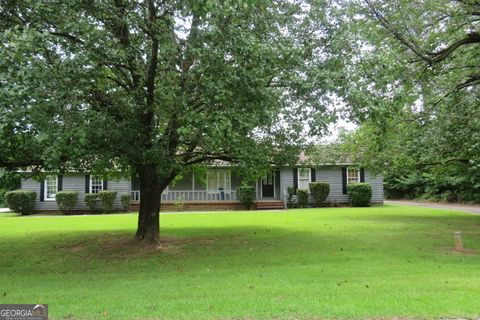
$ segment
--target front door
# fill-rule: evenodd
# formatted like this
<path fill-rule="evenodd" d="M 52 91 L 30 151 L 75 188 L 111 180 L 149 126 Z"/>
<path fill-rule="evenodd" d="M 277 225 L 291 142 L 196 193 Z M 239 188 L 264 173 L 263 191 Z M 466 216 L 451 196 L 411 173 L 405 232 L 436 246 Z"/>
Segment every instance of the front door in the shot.
<path fill-rule="evenodd" d="M 262 179 L 262 198 L 273 198 L 274 196 L 274 182 L 275 176 L 273 171 L 269 171 Z"/>

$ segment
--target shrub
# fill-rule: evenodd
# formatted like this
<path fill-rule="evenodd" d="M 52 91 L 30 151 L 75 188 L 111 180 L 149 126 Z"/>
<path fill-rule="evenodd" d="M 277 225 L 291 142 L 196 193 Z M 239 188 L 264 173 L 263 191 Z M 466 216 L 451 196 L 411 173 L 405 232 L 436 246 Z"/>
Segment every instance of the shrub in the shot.
<path fill-rule="evenodd" d="M 6 189 L 0 188 L 0 207 L 4 207 L 3 206 L 5 203 L 5 193 L 8 191 L 4 190 Z"/>
<path fill-rule="evenodd" d="M 175 199 L 174 205 L 177 211 L 183 211 L 185 207 L 185 201 L 183 197 L 178 197 L 180 198 Z"/>
<path fill-rule="evenodd" d="M 77 205 L 78 193 L 77 191 L 69 191 L 65 190 L 67 191 L 60 191 L 56 193 L 56 201 L 58 205 L 60 210 L 65 214 L 69 214 L 75 207 Z"/>
<path fill-rule="evenodd" d="M 252 186 L 241 186 L 236 189 L 237 193 L 238 200 L 239 200 L 245 209 L 250 210 L 256 197 L 255 192 L 256 194 L 256 189 Z"/>
<path fill-rule="evenodd" d="M 98 210 L 98 206 L 99 200 L 98 195 L 94 193 L 89 193 L 84 195 L 84 200 L 89 209 L 92 211 Z"/>
<path fill-rule="evenodd" d="M 371 185 L 367 183 L 355 183 L 347 185 L 347 193 L 349 196 L 351 205 L 355 207 L 360 207 L 369 206 L 372 195 Z"/>
<path fill-rule="evenodd" d="M 121 201 L 122 207 L 124 211 L 128 211 L 128 210 L 130 206 L 130 195 L 128 194 L 122 194 L 121 197 Z"/>
<path fill-rule="evenodd" d="M 114 203 L 117 193 L 116 191 L 104 190 L 98 192 L 98 199 L 100 200 L 102 211 L 107 212 L 113 211 L 114 207 Z"/>
<path fill-rule="evenodd" d="M 297 199 L 299 207 L 304 208 L 306 208 L 308 204 L 308 200 L 309 192 L 307 189 L 298 189 L 296 193 L 297 193 Z"/>
<path fill-rule="evenodd" d="M 312 195 L 315 200 L 315 202 L 317 206 L 321 206 L 325 205 L 325 201 L 328 196 L 330 191 L 330 187 L 328 183 L 318 182 L 313 182 L 309 184 L 309 188 Z"/>
<path fill-rule="evenodd" d="M 35 207 L 36 192 L 32 191 L 20 190 L 16 190 L 14 191 L 10 191 L 5 193 L 5 200 L 8 207 L 14 212 L 19 213 L 23 215 L 31 214 Z"/>
<path fill-rule="evenodd" d="M 293 200 L 295 193 L 295 188 L 293 186 L 289 186 L 288 188 L 287 186 L 287 206 L 290 208 L 294 207 L 293 206 Z"/>

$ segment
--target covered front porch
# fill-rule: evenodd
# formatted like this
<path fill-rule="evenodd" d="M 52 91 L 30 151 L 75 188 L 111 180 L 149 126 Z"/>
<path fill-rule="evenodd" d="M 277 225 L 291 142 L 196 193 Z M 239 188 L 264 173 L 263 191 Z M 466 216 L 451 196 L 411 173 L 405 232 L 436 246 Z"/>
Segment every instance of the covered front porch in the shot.
<path fill-rule="evenodd" d="M 242 185 L 242 178 L 235 172 L 228 168 L 210 168 L 203 172 L 192 172 L 185 174 L 177 179 L 165 189 L 161 196 L 162 205 L 173 205 L 178 207 L 195 205 L 204 207 L 207 204 L 220 209 L 224 209 L 228 207 L 237 207 L 241 204 L 238 200 L 236 189 Z M 270 204 L 274 203 L 278 207 L 281 203 L 280 174 L 280 170 L 273 170 L 253 184 L 256 189 L 255 202 Z M 132 178 L 131 189 L 131 205 L 137 205 L 140 201 L 141 196 L 138 180 Z"/>

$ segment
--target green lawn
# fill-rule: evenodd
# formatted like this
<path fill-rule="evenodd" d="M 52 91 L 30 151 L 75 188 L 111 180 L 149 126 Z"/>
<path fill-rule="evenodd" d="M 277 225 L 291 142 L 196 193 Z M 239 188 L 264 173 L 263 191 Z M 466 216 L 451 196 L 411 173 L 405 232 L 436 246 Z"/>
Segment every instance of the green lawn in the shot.
<path fill-rule="evenodd" d="M 46 216 L 17 217 L 8 214 L 0 215 L 0 303 L 48 303 L 51 317 L 115 319 L 146 318 L 171 319 L 304 319 L 409 317 L 428 318 L 464 316 L 480 316 L 480 216 L 425 208 L 384 206 L 369 208 L 339 208 L 291 210 L 287 212 L 244 212 L 201 214 L 161 215 L 163 248 L 139 248 L 130 240 L 136 224 L 136 214 L 92 216 Z M 453 231 L 463 230 L 467 252 L 460 254 L 453 251 Z"/>

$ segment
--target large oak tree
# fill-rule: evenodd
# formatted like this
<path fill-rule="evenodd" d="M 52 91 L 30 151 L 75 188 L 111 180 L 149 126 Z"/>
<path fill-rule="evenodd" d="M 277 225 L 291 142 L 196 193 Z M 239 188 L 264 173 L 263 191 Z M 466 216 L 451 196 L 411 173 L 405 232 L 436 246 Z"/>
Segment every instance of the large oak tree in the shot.
<path fill-rule="evenodd" d="M 153 0 L 137 1 L 116 0 L 16 1 L 1 1 L 0 10 L 0 90 L 1 94 L 0 125 L 0 166 L 12 168 L 29 166 L 35 170 L 57 171 L 80 170 L 111 174 L 119 173 L 137 175 L 140 181 L 141 199 L 136 237 L 140 240 L 158 241 L 161 191 L 188 166 L 219 160 L 232 161 L 245 168 L 263 168 L 270 164 L 291 162 L 304 140 L 305 134 L 322 132 L 329 118 L 324 106 L 331 81 L 326 69 L 334 56 L 327 49 L 331 39 L 321 1 L 314 2 L 278 1 Z"/>

